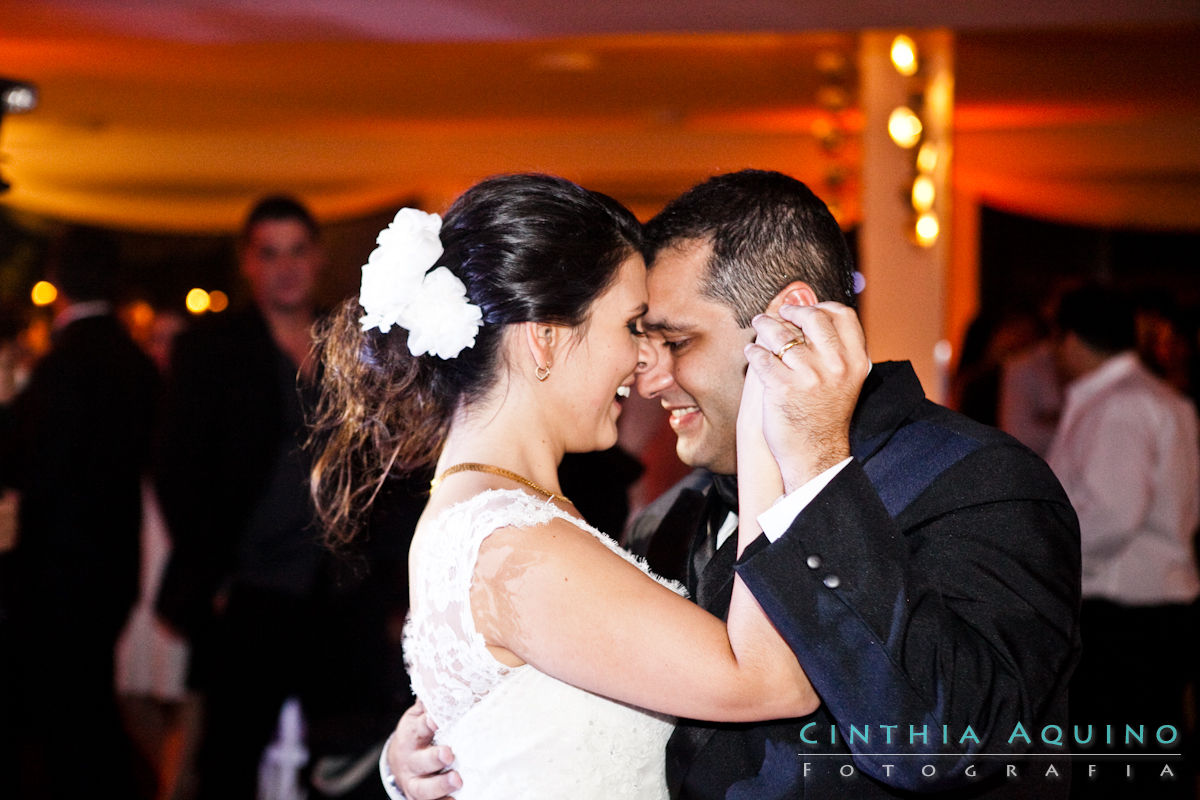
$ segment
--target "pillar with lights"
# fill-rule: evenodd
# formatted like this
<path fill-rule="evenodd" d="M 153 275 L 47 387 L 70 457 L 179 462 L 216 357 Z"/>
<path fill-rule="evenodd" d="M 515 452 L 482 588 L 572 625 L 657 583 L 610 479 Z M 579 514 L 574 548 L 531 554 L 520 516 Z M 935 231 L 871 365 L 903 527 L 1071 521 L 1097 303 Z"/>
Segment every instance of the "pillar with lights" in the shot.
<path fill-rule="evenodd" d="M 867 284 L 862 299 L 864 324 L 874 360 L 910 359 L 929 397 L 944 402 L 946 395 L 946 288 L 949 278 L 951 128 L 953 113 L 953 36 L 949 31 L 931 31 L 874 31 L 863 33 L 860 45 L 860 102 L 863 114 L 861 266 Z"/>

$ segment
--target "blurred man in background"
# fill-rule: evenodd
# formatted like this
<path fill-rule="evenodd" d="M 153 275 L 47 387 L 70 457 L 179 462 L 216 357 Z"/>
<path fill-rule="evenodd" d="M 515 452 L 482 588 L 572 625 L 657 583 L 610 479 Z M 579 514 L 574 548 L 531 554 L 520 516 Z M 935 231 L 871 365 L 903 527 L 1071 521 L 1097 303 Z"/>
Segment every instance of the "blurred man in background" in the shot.
<path fill-rule="evenodd" d="M 1 658 L 12 657 L 13 707 L 17 728 L 19 787 L 16 795 L 25 799 L 78 797 L 82 780 L 122 797 L 138 797 L 132 749 L 117 711 L 114 686 L 114 645 L 138 594 L 142 480 L 150 446 L 157 381 L 157 371 L 114 314 L 118 254 L 115 242 L 97 230 L 71 230 L 52 254 L 50 276 L 59 289 L 51 348 L 34 368 L 28 383 L 5 414 L 0 455 L 0 478 L 19 493 L 17 544 L 7 556 L 5 582 L 13 634 L 12 647 Z"/>

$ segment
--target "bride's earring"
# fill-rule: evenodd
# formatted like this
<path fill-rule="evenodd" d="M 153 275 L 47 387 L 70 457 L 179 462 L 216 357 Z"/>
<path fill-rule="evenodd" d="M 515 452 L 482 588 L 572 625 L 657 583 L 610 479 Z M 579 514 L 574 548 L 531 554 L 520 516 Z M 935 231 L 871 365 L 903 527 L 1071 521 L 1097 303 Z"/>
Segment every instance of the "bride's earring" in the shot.
<path fill-rule="evenodd" d="M 545 367 L 539 366 L 535 369 L 535 376 L 539 382 L 544 382 L 550 375 L 550 371 L 551 363 L 548 361 Z"/>

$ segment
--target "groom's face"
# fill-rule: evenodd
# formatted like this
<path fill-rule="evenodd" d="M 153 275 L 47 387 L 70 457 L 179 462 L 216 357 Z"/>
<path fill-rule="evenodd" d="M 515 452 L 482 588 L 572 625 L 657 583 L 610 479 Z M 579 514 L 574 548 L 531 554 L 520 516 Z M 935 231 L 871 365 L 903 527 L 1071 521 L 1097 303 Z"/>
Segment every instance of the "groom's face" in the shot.
<path fill-rule="evenodd" d="M 638 376 L 638 390 L 644 397 L 658 399 L 668 413 L 671 426 L 677 437 L 677 454 L 685 464 L 723 474 L 736 473 L 736 423 L 747 362 L 743 350 L 754 338 L 753 328 L 739 328 L 731 308 L 701 293 L 701 282 L 712 248 L 706 241 L 692 241 L 660 250 L 648 275 L 648 309 L 643 325 L 658 356 L 655 364 Z"/>

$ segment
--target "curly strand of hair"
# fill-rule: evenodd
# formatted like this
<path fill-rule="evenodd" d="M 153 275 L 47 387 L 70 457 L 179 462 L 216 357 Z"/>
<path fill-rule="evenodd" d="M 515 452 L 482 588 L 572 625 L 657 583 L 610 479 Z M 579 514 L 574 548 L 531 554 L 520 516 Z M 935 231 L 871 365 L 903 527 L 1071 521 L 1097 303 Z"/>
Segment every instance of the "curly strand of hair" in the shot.
<path fill-rule="evenodd" d="M 310 424 L 308 446 L 314 454 L 310 491 L 327 540 L 333 546 L 348 544 L 363 528 L 379 492 L 389 477 L 414 473 L 432 464 L 446 433 L 452 399 L 435 395 L 429 360 L 409 354 L 403 331 L 364 332 L 359 324 L 360 308 L 353 298 L 317 326 L 316 338 L 324 369 L 319 401 Z"/>

